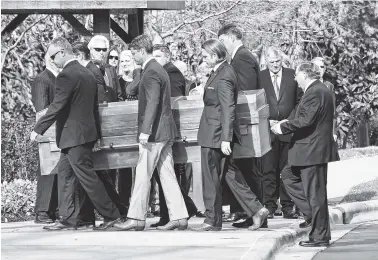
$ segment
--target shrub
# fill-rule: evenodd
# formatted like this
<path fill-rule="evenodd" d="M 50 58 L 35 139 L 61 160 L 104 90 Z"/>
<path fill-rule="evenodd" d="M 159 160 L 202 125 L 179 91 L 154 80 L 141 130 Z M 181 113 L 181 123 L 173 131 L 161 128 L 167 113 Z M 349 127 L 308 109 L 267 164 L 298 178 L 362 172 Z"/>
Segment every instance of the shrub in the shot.
<path fill-rule="evenodd" d="M 32 131 L 35 122 L 34 118 L 25 119 L 19 117 L 5 120 L 2 120 L 1 129 L 1 137 L 2 141 L 1 150 L 1 182 L 5 181 L 10 182 L 14 179 L 24 179 L 35 180 L 36 178 L 39 164 L 38 147 L 38 143 L 32 143 L 29 139 L 30 132 Z"/>
<path fill-rule="evenodd" d="M 1 222 L 24 221 L 33 219 L 34 215 L 34 211 L 36 188 L 36 181 L 33 181 L 21 179 L 16 179 L 11 182 L 4 181 L 1 185 Z"/>

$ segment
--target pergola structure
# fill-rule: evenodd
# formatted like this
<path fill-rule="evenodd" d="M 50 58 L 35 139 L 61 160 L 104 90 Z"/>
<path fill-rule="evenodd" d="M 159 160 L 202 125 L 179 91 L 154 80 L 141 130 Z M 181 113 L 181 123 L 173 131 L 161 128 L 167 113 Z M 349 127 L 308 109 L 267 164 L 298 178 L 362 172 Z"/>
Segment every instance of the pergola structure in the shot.
<path fill-rule="evenodd" d="M 1 14 L 17 14 L 17 16 L 5 27 L 1 33 L 2 36 L 13 31 L 31 14 L 57 14 L 62 15 L 67 22 L 77 31 L 84 36 L 92 36 L 92 33 L 86 29 L 84 25 L 73 16 L 73 14 L 93 14 L 93 34 L 100 34 L 110 38 L 110 30 L 113 30 L 124 42 L 128 43 L 137 36 L 143 34 L 143 23 L 144 19 L 143 14 L 143 10 L 177 10 L 185 8 L 185 0 L 1 0 Z M 128 28 L 127 32 L 110 17 L 111 14 L 118 14 L 123 13 L 128 14 Z"/>

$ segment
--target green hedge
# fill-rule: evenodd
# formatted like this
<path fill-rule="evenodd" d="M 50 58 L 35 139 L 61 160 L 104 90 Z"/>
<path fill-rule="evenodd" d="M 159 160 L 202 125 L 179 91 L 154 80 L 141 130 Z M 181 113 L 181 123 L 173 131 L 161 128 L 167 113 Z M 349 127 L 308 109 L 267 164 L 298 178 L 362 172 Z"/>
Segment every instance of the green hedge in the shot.
<path fill-rule="evenodd" d="M 1 185 L 1 222 L 5 222 L 20 221 L 30 220 L 34 218 L 34 211 L 36 188 L 36 181 L 25 180 L 21 179 L 16 179 L 11 182 L 4 181 Z"/>

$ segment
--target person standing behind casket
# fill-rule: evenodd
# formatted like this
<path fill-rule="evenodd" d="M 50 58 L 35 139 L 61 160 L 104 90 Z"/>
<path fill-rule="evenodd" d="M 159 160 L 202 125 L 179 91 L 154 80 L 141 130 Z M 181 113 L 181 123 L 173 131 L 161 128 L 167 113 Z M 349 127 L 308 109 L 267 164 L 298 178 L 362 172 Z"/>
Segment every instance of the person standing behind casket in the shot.
<path fill-rule="evenodd" d="M 33 142 L 38 135 L 43 135 L 52 124 L 56 121 L 56 144 L 61 150 L 61 155 L 59 163 L 59 180 L 63 180 L 64 192 L 58 194 L 63 196 L 62 200 L 74 202 L 71 197 L 75 194 L 75 183 L 77 179 L 83 187 L 96 209 L 104 218 L 104 224 L 113 223 L 121 216 L 119 211 L 108 195 L 104 186 L 93 169 L 92 150 L 101 133 L 99 118 L 97 98 L 97 85 L 96 80 L 92 73 L 81 65 L 75 58 L 70 43 L 62 37 L 53 39 L 48 49 L 48 54 L 56 65 L 63 69 L 58 76 L 56 80 L 56 93 L 53 101 L 49 106 L 45 115 L 38 120 L 30 137 Z M 74 211 L 74 205 L 67 204 L 67 208 L 63 209 L 64 215 L 60 212 L 61 218 L 59 222 L 47 229 L 51 230 L 60 230 L 77 227 L 77 220 Z"/>
<path fill-rule="evenodd" d="M 240 143 L 240 131 L 236 116 L 236 106 L 238 94 L 237 88 L 238 84 L 237 76 L 232 66 L 228 64 L 226 60 L 227 50 L 223 44 L 218 39 L 210 39 L 202 44 L 202 53 L 204 60 L 212 69 L 210 76 L 206 84 L 203 98 L 204 102 L 204 107 L 198 132 L 198 143 L 201 147 L 201 163 L 203 183 L 203 195 L 206 212 L 205 211 L 206 218 L 203 224 L 191 229 L 195 231 L 219 231 L 222 227 L 222 190 L 221 183 L 224 179 L 235 197 L 241 205 L 248 217 L 252 217 L 254 223 L 249 230 L 255 230 L 261 227 L 269 213 L 263 206 L 249 187 L 233 158 L 232 151 L 234 142 Z M 221 175 L 221 163 L 224 159 L 223 172 Z"/>
<path fill-rule="evenodd" d="M 49 175 L 40 175 L 40 168 L 38 172 L 37 187 L 35 206 L 35 223 L 42 223 L 46 224 L 53 223 L 58 216 L 56 215 L 58 210 L 58 198 L 57 175 L 58 167 L 57 165 Z M 31 87 L 32 102 L 37 113 L 38 112 L 48 107 L 52 103 L 55 92 L 55 81 L 58 74 L 59 70 L 51 60 L 47 54 L 45 56 L 45 61 L 46 67 L 44 71 L 37 75 Z"/>
<path fill-rule="evenodd" d="M 172 150 L 172 145 L 174 140 L 177 136 L 177 131 L 172 112 L 169 77 L 167 73 L 164 69 L 152 56 L 153 49 L 152 42 L 145 34 L 137 37 L 131 42 L 130 47 L 134 59 L 137 64 L 142 65 L 142 75 L 139 85 L 138 120 L 138 124 L 139 160 L 136 168 L 135 181 L 128 214 L 128 221 L 114 224 L 114 227 L 120 230 L 143 230 L 145 227 L 145 221 L 151 184 L 151 180 L 155 168 L 157 167 L 170 215 L 170 221 L 167 225 L 157 228 L 166 230 L 181 229 L 186 229 L 188 224 L 188 215 L 182 195 L 175 175 L 174 168 Z"/>
<path fill-rule="evenodd" d="M 228 52 L 231 56 L 231 65 L 234 69 L 238 78 L 238 91 L 256 90 L 261 88 L 260 81 L 260 76 L 259 65 L 253 54 L 242 44 L 243 36 L 241 30 L 233 24 L 227 24 L 218 31 L 218 38 L 225 46 Z M 248 185 L 258 198 L 260 202 L 262 202 L 261 173 L 258 167 L 258 165 L 260 158 L 245 158 L 241 159 L 236 159 L 235 161 L 242 173 Z M 226 221 L 236 221 L 246 216 L 235 197 L 230 194 L 230 214 Z M 232 224 L 237 227 L 245 227 L 253 225 L 252 219 L 247 219 L 245 222 Z M 266 222 L 263 226 L 266 227 Z"/>
<path fill-rule="evenodd" d="M 302 89 L 298 87 L 297 83 L 294 79 L 294 70 L 282 66 L 282 56 L 280 51 L 275 48 L 271 47 L 266 50 L 266 58 L 268 69 L 261 71 L 261 83 L 265 90 L 269 107 L 270 114 L 268 119 L 272 127 L 278 121 L 288 118 L 298 104 L 303 94 Z M 278 136 L 271 133 L 271 145 L 272 149 L 262 157 L 263 179 L 262 185 L 263 189 L 263 205 L 270 211 L 269 218 L 274 218 L 274 213 L 277 208 L 277 201 L 279 197 L 284 218 L 295 219 L 299 217 L 293 210 L 294 204 L 287 193 L 280 177 L 280 173 L 287 163 L 288 151 L 290 145 L 291 135 L 282 135 Z"/>
<path fill-rule="evenodd" d="M 154 45 L 153 50 L 153 55 L 159 64 L 162 65 L 168 74 L 170 82 L 171 97 L 176 97 L 185 96 L 185 79 L 180 70 L 170 61 L 171 55 L 168 46 L 164 45 Z M 187 210 L 190 217 L 193 216 L 197 213 L 197 208 L 192 200 L 185 191 L 182 186 L 180 180 L 186 177 L 185 164 L 176 164 L 174 165 L 176 177 L 179 184 L 182 195 L 184 199 Z M 169 221 L 169 217 L 168 210 L 164 194 L 162 189 L 160 179 L 157 171 L 155 168 L 154 176 L 159 186 L 159 193 L 160 215 L 160 220 L 156 223 L 151 225 L 151 227 L 155 227 L 162 226 L 166 225 Z"/>
<path fill-rule="evenodd" d="M 332 93 L 326 85 L 319 81 L 320 75 L 320 71 L 318 66 L 310 62 L 306 62 L 299 65 L 296 71 L 295 78 L 300 86 L 305 92 L 294 114 L 287 120 L 280 121 L 270 129 L 276 134 L 288 134 L 293 133 L 293 135 L 288 153 L 288 163 L 282 171 L 282 179 L 288 193 L 305 217 L 305 222 L 310 223 L 311 227 L 308 241 L 302 241 L 298 244 L 305 247 L 321 247 L 328 246 L 331 236 L 328 207 L 327 192 L 327 163 L 333 161 L 332 156 L 332 149 L 333 138 L 332 134 L 334 110 Z"/>

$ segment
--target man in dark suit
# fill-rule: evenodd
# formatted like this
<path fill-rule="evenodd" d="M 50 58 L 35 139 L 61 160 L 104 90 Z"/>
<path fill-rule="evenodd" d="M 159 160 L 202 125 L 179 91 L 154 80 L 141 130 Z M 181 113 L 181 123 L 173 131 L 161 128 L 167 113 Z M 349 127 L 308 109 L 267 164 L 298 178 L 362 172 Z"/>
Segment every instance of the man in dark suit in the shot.
<path fill-rule="evenodd" d="M 93 163 L 91 158 L 93 147 L 100 135 L 100 130 L 97 99 L 97 87 L 96 80 L 92 73 L 85 68 L 76 60 L 72 50 L 72 47 L 66 39 L 59 37 L 53 40 L 50 45 L 47 52 L 51 59 L 58 67 L 63 69 L 56 79 L 56 93 L 53 102 L 49 107 L 45 115 L 37 122 L 31 135 L 31 140 L 35 140 L 38 135 L 43 135 L 52 124 L 56 121 L 56 144 L 61 150 L 61 155 L 59 163 L 59 172 L 58 177 L 64 186 L 59 201 L 59 212 L 61 219 L 54 225 L 48 228 L 50 230 L 61 230 L 69 228 L 76 228 L 78 224 L 78 217 L 75 213 L 74 199 L 71 197 L 75 195 L 75 180 L 78 179 L 96 209 L 104 218 L 104 225 L 111 225 L 121 216 L 117 208 L 108 195 L 104 186 L 93 169 Z"/>
<path fill-rule="evenodd" d="M 241 31 L 233 24 L 227 24 L 218 31 L 218 38 L 225 46 L 231 58 L 231 65 L 234 69 L 238 78 L 238 91 L 243 91 L 260 89 L 260 78 L 259 65 L 257 61 L 250 51 L 243 45 L 242 40 L 243 36 Z M 235 161 L 242 173 L 248 185 L 260 201 L 262 201 L 261 180 L 261 174 L 258 168 L 258 158 L 244 158 L 235 160 Z M 235 197 L 230 194 L 230 214 L 226 221 L 236 221 L 246 216 Z M 240 223 L 234 223 L 233 226 L 240 227 L 252 226 L 252 219 L 249 219 Z"/>
<path fill-rule="evenodd" d="M 110 102 L 116 102 L 117 98 L 115 93 L 112 88 L 105 85 L 104 77 L 100 70 L 90 59 L 90 52 L 88 48 L 86 43 L 78 42 L 73 45 L 73 52 L 80 64 L 86 68 L 95 76 L 97 84 L 98 96 L 98 103 L 100 104 Z M 127 208 L 122 202 L 120 197 L 115 188 L 115 186 L 110 174 L 107 170 L 99 170 L 101 171 L 96 171 L 96 173 L 104 185 L 107 192 L 110 197 L 117 207 L 122 216 L 126 217 L 127 213 Z M 90 202 L 89 198 L 84 192 L 78 193 L 83 196 L 78 200 L 81 200 L 80 204 L 82 207 L 83 214 L 85 215 L 84 219 L 94 219 L 94 210 L 93 206 Z M 105 227 L 101 226 L 95 229 L 99 230 Z"/>
<path fill-rule="evenodd" d="M 278 121 L 288 118 L 298 104 L 304 92 L 298 86 L 294 78 L 294 70 L 282 67 L 282 57 L 280 51 L 274 48 L 267 48 L 266 55 L 268 69 L 261 71 L 261 83 L 265 90 L 270 112 L 269 121 L 272 127 Z M 270 211 L 269 218 L 273 218 L 277 207 L 277 201 L 279 197 L 282 207 L 283 217 L 292 219 L 298 218 L 298 214 L 293 211 L 294 204 L 288 195 L 283 185 L 280 176 L 281 171 L 287 163 L 287 157 L 291 135 L 287 135 L 277 136 L 271 133 L 271 145 L 272 149 L 262 157 L 263 178 L 262 185 L 263 192 L 262 201 L 265 207 Z"/>
<path fill-rule="evenodd" d="M 177 136 L 177 131 L 172 112 L 171 105 L 171 96 L 169 78 L 168 74 L 164 69 L 152 56 L 153 49 L 152 42 L 145 34 L 137 37 L 131 42 L 130 47 L 135 61 L 138 65 L 142 65 L 142 75 L 139 83 L 138 116 L 138 126 L 139 158 L 136 170 L 134 187 L 126 222 L 117 223 L 113 226 L 120 230 L 143 230 L 145 227 L 145 220 L 151 184 L 151 179 L 155 168 L 157 168 L 169 211 L 170 222 L 163 226 L 157 227 L 160 230 L 186 229 L 188 224 L 187 220 L 188 215 L 182 195 L 175 175 L 173 163 L 172 150 L 173 141 Z"/>
<path fill-rule="evenodd" d="M 56 166 L 49 175 L 40 175 L 40 171 L 38 171 L 39 174 L 37 182 L 37 187 L 35 207 L 35 223 L 44 223 L 46 224 L 53 223 L 57 217 L 58 205 L 57 169 L 58 170 Z M 48 107 L 52 103 L 55 92 L 55 79 L 59 72 L 59 70 L 50 59 L 48 55 L 45 56 L 46 69 L 36 76 L 31 88 L 32 102 L 37 113 L 38 112 Z"/>
<path fill-rule="evenodd" d="M 252 217 L 254 223 L 249 229 L 255 230 L 261 227 L 267 216 L 269 211 L 264 208 L 247 184 L 232 156 L 233 143 L 240 143 L 240 131 L 236 116 L 236 106 L 238 94 L 237 86 L 238 82 L 237 76 L 233 68 L 227 63 L 226 58 L 227 51 L 224 45 L 218 40 L 211 39 L 203 43 L 202 48 L 202 53 L 204 60 L 212 70 L 210 77 L 205 86 L 205 90 L 203 98 L 204 102 L 204 107 L 198 132 L 198 143 L 201 147 L 201 163 L 203 182 L 203 197 L 206 210 L 205 214 L 206 218 L 203 224 L 191 229 L 195 231 L 217 231 L 221 230 L 222 224 L 222 192 L 221 183 L 224 179 L 235 197 L 242 206 L 248 217 Z M 221 163 L 224 159 L 223 174 L 221 174 Z"/>
<path fill-rule="evenodd" d="M 327 164 L 331 161 L 333 136 L 332 135 L 334 107 L 332 93 L 325 84 L 319 81 L 320 75 L 320 70 L 314 63 L 306 62 L 298 66 L 295 77 L 301 87 L 305 92 L 294 114 L 287 120 L 281 121 L 272 127 L 272 131 L 277 134 L 289 134 L 293 133 L 288 156 L 288 164 L 282 172 L 283 181 L 287 191 L 296 204 L 304 215 L 306 222 L 311 222 L 312 226 L 309 236 L 309 240 L 300 242 L 300 246 L 311 247 L 328 246 L 331 238 L 326 185 L 327 183 Z"/>

